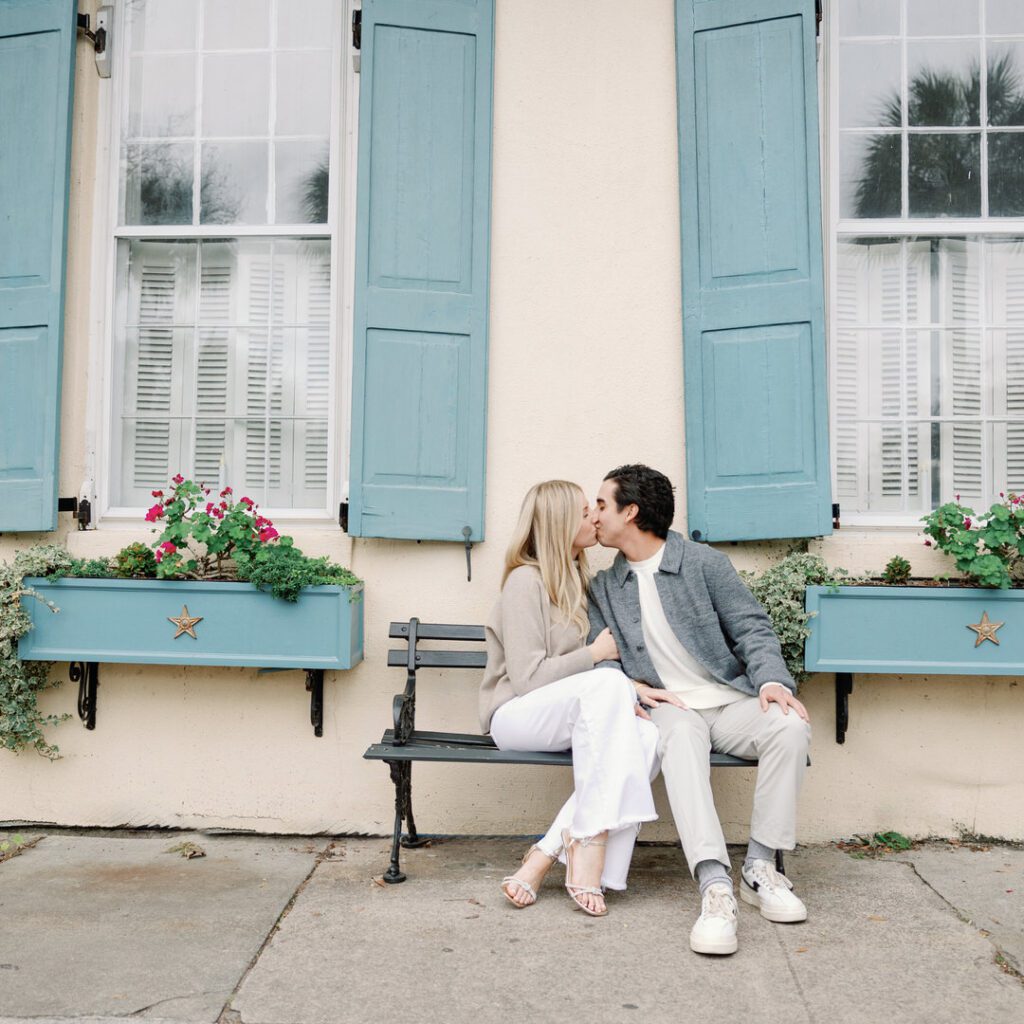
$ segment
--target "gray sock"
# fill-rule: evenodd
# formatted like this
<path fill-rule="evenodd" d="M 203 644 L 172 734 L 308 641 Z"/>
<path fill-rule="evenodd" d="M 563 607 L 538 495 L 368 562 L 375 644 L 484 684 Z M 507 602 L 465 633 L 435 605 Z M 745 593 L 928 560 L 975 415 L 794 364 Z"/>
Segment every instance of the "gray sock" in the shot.
<path fill-rule="evenodd" d="M 709 887 L 714 884 L 725 884 L 732 892 L 732 883 L 726 867 L 716 860 L 709 859 L 700 862 L 696 865 L 695 875 L 702 897 Z"/>
<path fill-rule="evenodd" d="M 765 860 L 774 865 L 775 861 L 775 850 L 762 844 L 752 837 L 751 837 L 748 844 L 748 848 L 744 863 L 744 867 L 749 868 L 754 860 Z"/>

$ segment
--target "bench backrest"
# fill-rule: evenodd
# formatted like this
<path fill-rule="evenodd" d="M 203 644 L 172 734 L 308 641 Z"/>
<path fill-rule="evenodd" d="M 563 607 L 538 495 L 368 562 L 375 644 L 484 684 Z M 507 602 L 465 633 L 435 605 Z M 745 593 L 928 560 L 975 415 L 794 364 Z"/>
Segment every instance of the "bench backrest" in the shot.
<path fill-rule="evenodd" d="M 411 673 L 420 668 L 456 668 L 481 669 L 485 667 L 487 659 L 486 651 L 439 649 L 424 649 L 419 647 L 419 642 L 424 640 L 462 642 L 482 642 L 486 639 L 483 625 L 423 623 L 414 618 L 406 622 L 391 622 L 389 630 L 389 638 L 408 640 L 407 649 L 389 649 L 388 654 L 388 667 L 404 667 Z"/>

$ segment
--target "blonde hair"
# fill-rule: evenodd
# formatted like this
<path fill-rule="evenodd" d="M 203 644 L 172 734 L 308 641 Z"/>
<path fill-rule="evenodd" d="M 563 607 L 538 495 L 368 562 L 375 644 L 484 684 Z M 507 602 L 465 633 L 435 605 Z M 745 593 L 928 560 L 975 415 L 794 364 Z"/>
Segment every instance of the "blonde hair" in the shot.
<path fill-rule="evenodd" d="M 589 629 L 586 592 L 590 577 L 585 551 L 573 557 L 572 544 L 580 525 L 582 489 L 571 481 L 551 480 L 539 483 L 530 488 L 523 501 L 518 521 L 506 552 L 502 586 L 514 569 L 528 564 L 537 567 L 550 600 L 566 621 L 574 623 L 579 629 L 582 639 L 586 638 Z"/>

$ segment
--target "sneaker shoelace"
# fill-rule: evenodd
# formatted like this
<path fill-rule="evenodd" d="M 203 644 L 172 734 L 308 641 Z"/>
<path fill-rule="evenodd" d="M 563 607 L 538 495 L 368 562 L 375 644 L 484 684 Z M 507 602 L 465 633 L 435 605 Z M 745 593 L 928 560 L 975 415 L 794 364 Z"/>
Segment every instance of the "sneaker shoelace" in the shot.
<path fill-rule="evenodd" d="M 767 862 L 756 862 L 752 867 L 750 873 L 752 880 L 756 882 L 763 888 L 778 889 L 788 891 L 791 887 L 785 877 L 778 872 L 774 866 Z"/>
<path fill-rule="evenodd" d="M 731 894 L 725 891 L 712 888 L 708 890 L 703 899 L 702 908 L 702 917 L 720 917 L 731 921 L 736 918 L 736 909 L 735 900 Z"/>

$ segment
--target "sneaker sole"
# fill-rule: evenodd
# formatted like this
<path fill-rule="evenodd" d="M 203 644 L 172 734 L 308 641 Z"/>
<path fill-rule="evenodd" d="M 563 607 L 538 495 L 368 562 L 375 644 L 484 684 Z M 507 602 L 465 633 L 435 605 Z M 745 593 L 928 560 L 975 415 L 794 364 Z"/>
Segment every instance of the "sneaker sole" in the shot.
<path fill-rule="evenodd" d="M 731 941 L 707 942 L 695 941 L 691 935 L 690 942 L 690 947 L 693 952 L 709 955 L 730 955 L 736 952 L 738 948 L 738 939 L 734 936 Z"/>
<path fill-rule="evenodd" d="M 740 897 L 742 901 L 759 909 L 762 916 L 773 923 L 797 923 L 805 921 L 807 917 L 807 909 L 786 911 L 782 910 L 773 911 L 762 906 L 760 898 L 754 890 L 743 879 L 740 886 Z"/>

